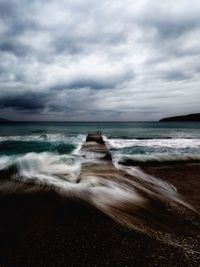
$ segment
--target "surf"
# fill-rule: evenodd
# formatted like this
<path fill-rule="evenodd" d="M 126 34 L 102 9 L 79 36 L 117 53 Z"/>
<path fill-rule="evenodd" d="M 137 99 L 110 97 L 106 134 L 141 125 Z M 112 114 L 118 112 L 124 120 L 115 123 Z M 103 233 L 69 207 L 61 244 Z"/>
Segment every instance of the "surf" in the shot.
<path fill-rule="evenodd" d="M 199 216 L 198 212 L 181 196 L 173 185 L 167 182 L 146 174 L 140 168 L 132 167 L 126 167 L 115 163 L 116 171 L 106 162 L 103 165 L 99 164 L 99 160 L 89 160 L 73 155 L 62 155 L 46 152 L 41 153 L 29 153 L 22 156 L 0 157 L 0 176 L 2 177 L 5 170 L 10 171 L 9 176 L 1 182 L 0 190 L 1 194 L 13 195 L 18 194 L 28 194 L 31 192 L 42 192 L 53 191 L 62 197 L 69 199 L 75 199 L 80 200 L 98 209 L 120 224 L 136 231 L 141 232 L 161 241 L 181 248 L 187 251 L 189 245 L 191 253 L 196 253 L 196 244 L 195 237 L 193 233 L 194 229 L 188 221 L 189 216 Z M 83 179 L 80 179 L 81 173 L 85 163 L 87 167 L 87 171 Z M 181 228 L 184 232 L 183 236 L 178 234 Z M 106 176 L 102 175 L 107 167 Z M 179 224 L 179 229 L 176 228 L 176 224 Z"/>

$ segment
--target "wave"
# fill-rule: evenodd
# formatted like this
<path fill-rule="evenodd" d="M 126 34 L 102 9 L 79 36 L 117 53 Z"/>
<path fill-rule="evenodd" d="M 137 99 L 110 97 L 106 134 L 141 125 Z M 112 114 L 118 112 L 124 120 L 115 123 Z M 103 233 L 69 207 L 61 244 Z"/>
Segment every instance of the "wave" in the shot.
<path fill-rule="evenodd" d="M 75 182 L 80 170 L 80 163 L 78 159 L 68 155 L 60 155 L 52 153 L 46 152 L 42 153 L 29 153 L 23 156 L 6 156 L 0 157 L 0 174 L 1 176 L 1 171 L 13 169 L 13 165 L 16 171 L 14 174 L 12 173 L 10 178 L 19 179 L 22 181 L 29 179 L 35 180 L 36 182 L 47 183 L 50 181 L 54 182 L 58 182 L 59 180 L 63 180 L 73 182 Z"/>
<path fill-rule="evenodd" d="M 168 139 L 170 138 L 164 139 L 145 139 L 141 140 L 135 139 L 109 139 L 105 136 L 105 140 L 109 148 L 119 149 L 124 148 L 137 146 L 146 147 L 151 147 L 155 148 L 157 147 L 161 148 L 164 147 L 176 149 L 185 148 L 191 148 L 200 149 L 200 139 L 194 139 L 178 138 Z"/>
<path fill-rule="evenodd" d="M 103 177 L 101 173 L 101 169 L 99 169 L 98 162 L 92 162 L 92 169 L 90 172 L 90 163 L 88 166 L 88 161 L 81 162 L 81 158 L 67 155 L 60 155 L 53 153 L 44 152 L 42 153 L 29 153 L 23 156 L 6 156 L 0 157 L 0 174 L 1 180 L 5 170 L 10 171 L 10 177 L 6 177 L 8 178 L 20 181 L 30 181 L 39 184 L 53 185 L 67 193 L 69 189 L 71 190 L 72 186 L 83 189 L 87 189 L 89 194 L 87 197 L 92 193 L 96 204 L 99 196 L 101 198 L 100 202 L 105 204 L 107 202 L 114 204 L 114 202 L 126 201 L 132 199 L 134 203 L 138 197 L 138 204 L 141 200 L 141 205 L 143 205 L 144 196 L 141 195 L 135 191 L 138 187 L 145 192 L 147 191 L 152 194 L 163 195 L 163 192 L 166 198 L 182 204 L 189 208 L 193 209 L 190 205 L 183 201 L 178 194 L 176 189 L 173 185 L 146 174 L 137 168 L 120 166 L 119 164 L 115 163 L 116 168 L 119 172 L 113 172 L 112 166 L 103 166 L 103 168 L 109 168 L 109 172 L 106 177 Z M 84 179 L 80 179 L 81 171 L 82 167 L 84 170 L 85 163 L 88 169 L 87 174 Z M 126 174 L 135 179 L 135 182 L 128 179 Z M 98 164 L 95 170 L 94 168 L 96 163 Z M 131 184 L 136 188 L 133 190 Z M 119 171 L 123 169 L 123 174 Z M 139 185 L 142 181 L 143 186 Z"/>
<path fill-rule="evenodd" d="M 107 138 L 110 139 L 114 139 L 118 140 L 116 139 L 127 140 L 147 140 L 160 139 L 158 140 L 167 139 L 171 139 L 174 137 L 170 136 L 158 136 L 160 135 L 148 137 L 146 136 L 135 136 L 119 135 L 120 134 L 115 135 L 111 134 L 113 135 L 108 135 Z"/>
<path fill-rule="evenodd" d="M 23 135 L 13 136 L 0 136 L 0 142 L 11 141 L 21 141 L 25 142 L 36 141 L 42 141 L 55 142 L 59 142 L 75 144 L 79 144 L 79 143 L 84 141 L 86 137 L 86 136 L 81 134 L 76 136 L 67 136 L 64 134 L 41 134 L 37 135 L 36 134 L 32 135 Z"/>
<path fill-rule="evenodd" d="M 200 139 L 187 139 L 183 138 L 167 139 L 153 139 L 143 140 L 131 139 L 127 140 L 119 139 L 110 139 L 106 138 L 106 143 L 110 150 L 111 150 L 114 161 L 127 166 L 132 165 L 145 165 L 152 164 L 150 165 L 165 163 L 171 164 L 184 163 L 193 163 L 200 162 Z"/>
<path fill-rule="evenodd" d="M 90 161 L 71 155 L 61 155 L 54 153 L 45 152 L 41 153 L 28 153 L 22 156 L 4 156 L 0 157 L 0 179 L 4 179 L 3 174 L 6 169 L 10 175 L 8 178 L 20 181 L 35 181 L 36 183 L 53 184 L 62 188 L 67 189 L 65 185 L 74 184 L 78 187 L 81 184 L 88 185 L 88 188 L 104 188 L 116 201 L 120 195 L 129 196 L 131 180 L 126 184 L 127 180 L 126 174 L 131 175 L 132 178 L 137 179 L 137 182 L 144 182 L 155 187 L 158 192 L 161 188 L 163 192 L 167 192 L 166 198 L 170 198 L 171 193 L 176 193 L 177 191 L 174 186 L 164 181 L 164 182 L 152 176 L 146 174 L 137 168 L 131 167 L 124 167 L 115 162 L 116 169 L 113 169 L 113 166 L 106 163 L 103 165 L 101 171 L 101 161 Z M 81 173 L 81 168 L 85 171 L 87 175 L 84 175 L 84 179 L 80 179 Z M 102 173 L 107 167 L 108 171 L 107 176 L 103 178 Z M 176 202 L 180 202 L 178 195 L 177 195 Z M 108 198 L 112 203 L 112 198 Z M 119 172 L 123 169 L 123 173 Z M 9 171 L 11 170 L 15 170 L 14 172 Z"/>
<path fill-rule="evenodd" d="M 46 135 L 39 135 L 17 136 L 8 136 L 0 137 L 0 155 L 16 155 L 25 154 L 29 152 L 34 152 L 38 153 L 43 152 L 56 152 L 62 154 L 77 154 L 82 144 L 85 139 L 85 135 L 71 136 L 67 136 L 59 134 L 48 134 Z"/>

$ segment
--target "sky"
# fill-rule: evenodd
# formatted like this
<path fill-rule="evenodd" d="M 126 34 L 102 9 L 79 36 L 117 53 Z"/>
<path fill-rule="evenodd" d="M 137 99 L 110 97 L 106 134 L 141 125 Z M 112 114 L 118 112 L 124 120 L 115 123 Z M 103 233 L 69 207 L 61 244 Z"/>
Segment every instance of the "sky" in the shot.
<path fill-rule="evenodd" d="M 100 0 L 51 0 L 47 1 L 39 0 L 0 0 L 0 117 L 13 120 L 72 121 L 139 121 L 157 120 L 164 117 L 200 112 L 200 0 L 170 0 L 166 1 L 154 0 Z"/>

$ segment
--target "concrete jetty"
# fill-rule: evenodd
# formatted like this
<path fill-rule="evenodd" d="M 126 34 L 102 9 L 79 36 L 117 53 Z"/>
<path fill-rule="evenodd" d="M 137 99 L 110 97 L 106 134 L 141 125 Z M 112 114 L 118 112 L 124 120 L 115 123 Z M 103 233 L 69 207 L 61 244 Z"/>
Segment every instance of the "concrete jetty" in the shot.
<path fill-rule="evenodd" d="M 94 134 L 88 134 L 86 140 L 86 141 L 82 146 L 81 151 L 80 151 L 82 156 L 86 158 L 94 159 L 99 159 L 103 160 L 112 161 L 112 157 L 105 143 L 101 134 L 101 132 L 98 132 Z"/>
<path fill-rule="evenodd" d="M 98 132 L 94 134 L 88 134 L 86 140 L 83 144 L 80 150 L 80 153 L 84 159 L 82 165 L 81 172 L 78 181 L 88 179 L 88 177 L 97 177 L 108 178 L 111 176 L 113 177 L 119 175 L 119 170 L 117 170 L 112 161 L 112 157 L 100 132 Z"/>

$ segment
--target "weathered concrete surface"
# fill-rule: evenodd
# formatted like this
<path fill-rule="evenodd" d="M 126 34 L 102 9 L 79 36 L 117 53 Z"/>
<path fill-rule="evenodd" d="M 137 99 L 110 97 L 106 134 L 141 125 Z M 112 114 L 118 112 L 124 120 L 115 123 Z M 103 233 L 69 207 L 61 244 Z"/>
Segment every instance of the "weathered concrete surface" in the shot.
<path fill-rule="evenodd" d="M 105 160 L 112 161 L 112 158 L 110 153 L 105 143 L 101 134 L 88 134 L 86 141 L 82 146 L 80 153 L 83 157 L 91 159 L 100 159 Z"/>
<path fill-rule="evenodd" d="M 111 175 L 114 180 L 114 177 L 119 175 L 119 170 L 116 169 L 112 161 L 112 157 L 105 143 L 101 134 L 89 134 L 86 139 L 86 141 L 82 146 L 80 153 L 85 159 L 82 164 L 81 171 L 78 181 L 88 179 L 88 177 L 101 177 L 107 179 L 111 178 Z"/>
<path fill-rule="evenodd" d="M 88 134 L 86 140 L 86 142 L 96 142 L 100 144 L 104 144 L 105 143 L 102 136 L 100 132 L 99 132 L 92 134 Z"/>

